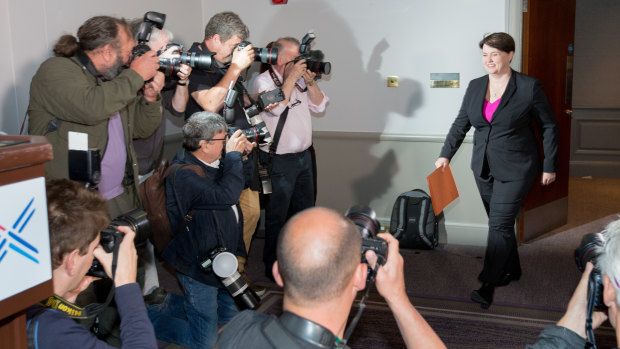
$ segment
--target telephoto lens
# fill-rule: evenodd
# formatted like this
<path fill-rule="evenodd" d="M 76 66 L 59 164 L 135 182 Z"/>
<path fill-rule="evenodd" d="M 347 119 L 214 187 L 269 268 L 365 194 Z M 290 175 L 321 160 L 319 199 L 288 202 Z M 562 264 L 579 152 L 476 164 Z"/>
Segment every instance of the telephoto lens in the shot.
<path fill-rule="evenodd" d="M 253 290 L 250 289 L 246 281 L 241 276 L 238 271 L 238 261 L 236 256 L 229 252 L 221 252 L 214 257 L 212 264 L 213 271 L 221 280 L 239 307 L 246 309 L 255 309 L 260 303 L 260 299 Z"/>

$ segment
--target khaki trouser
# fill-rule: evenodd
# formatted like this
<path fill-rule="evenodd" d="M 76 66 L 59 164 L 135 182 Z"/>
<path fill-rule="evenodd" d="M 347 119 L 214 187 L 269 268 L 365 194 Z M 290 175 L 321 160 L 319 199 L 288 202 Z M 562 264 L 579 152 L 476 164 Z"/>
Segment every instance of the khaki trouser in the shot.
<path fill-rule="evenodd" d="M 258 191 L 254 191 L 249 188 L 245 188 L 240 195 L 239 202 L 243 217 L 243 238 L 246 250 L 246 253 L 249 253 L 251 241 L 255 231 L 260 215 L 260 203 Z M 239 271 L 243 272 L 245 267 L 246 259 L 238 256 L 239 266 Z"/>

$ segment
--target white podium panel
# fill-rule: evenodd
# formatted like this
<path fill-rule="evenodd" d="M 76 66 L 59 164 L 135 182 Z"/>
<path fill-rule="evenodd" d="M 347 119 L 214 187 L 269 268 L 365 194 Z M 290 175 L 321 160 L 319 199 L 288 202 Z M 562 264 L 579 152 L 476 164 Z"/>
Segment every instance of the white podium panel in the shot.
<path fill-rule="evenodd" d="M 26 290 L 41 283 L 51 279 L 52 275 L 46 199 L 45 181 L 43 176 L 31 179 L 0 186 L 0 280 L 0 301 Z"/>

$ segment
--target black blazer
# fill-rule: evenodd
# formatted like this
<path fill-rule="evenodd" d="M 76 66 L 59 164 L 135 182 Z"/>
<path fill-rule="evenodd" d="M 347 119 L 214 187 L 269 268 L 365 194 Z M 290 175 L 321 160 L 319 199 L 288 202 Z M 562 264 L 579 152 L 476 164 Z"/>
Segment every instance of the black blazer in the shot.
<path fill-rule="evenodd" d="M 555 117 L 539 81 L 526 75 L 513 71 L 500 103 L 490 123 L 483 117 L 483 105 L 489 80 L 488 75 L 472 80 L 467 89 L 459 113 L 451 127 L 439 156 L 451 159 L 459 148 L 466 134 L 472 126 L 475 128 L 471 166 L 475 176 L 481 176 L 486 156 L 491 175 L 496 179 L 505 181 L 526 179 L 541 171 L 541 165 L 538 142 L 535 137 L 532 120 L 536 121 L 542 139 L 544 154 L 544 162 L 542 168 L 544 172 L 555 173 L 557 169 L 558 135 Z"/>

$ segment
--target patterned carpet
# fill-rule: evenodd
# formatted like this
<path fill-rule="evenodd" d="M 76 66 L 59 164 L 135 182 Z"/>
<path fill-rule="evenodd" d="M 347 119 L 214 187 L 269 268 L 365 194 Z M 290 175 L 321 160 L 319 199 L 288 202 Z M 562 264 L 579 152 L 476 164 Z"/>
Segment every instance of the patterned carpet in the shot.
<path fill-rule="evenodd" d="M 401 250 L 405 262 L 407 292 L 412 302 L 449 348 L 524 348 L 526 344 L 535 342 L 538 335 L 545 327 L 559 320 L 580 277 L 574 261 L 573 252 L 583 234 L 600 231 L 610 220 L 617 219 L 617 214 L 600 219 L 535 242 L 519 247 L 523 272 L 521 280 L 496 290 L 494 302 L 490 309 L 484 310 L 469 300 L 469 291 L 479 287 L 476 277 L 482 266 L 483 247 L 446 245 L 432 251 Z M 380 296 L 372 289 L 367 306 L 349 342 L 351 348 L 405 348 L 390 310 Z M 262 239 L 258 238 L 253 242 L 249 260 L 248 277 L 269 290 L 263 298 L 259 311 L 271 314 L 281 314 L 282 290 L 265 278 L 261 261 Z M 596 334 L 597 346 L 601 348 L 615 347 L 615 333 L 607 322 Z M 167 270 L 159 268 L 160 282 L 169 292 L 180 292 L 175 280 Z M 180 347 L 160 343 L 160 348 L 171 349 Z M 354 304 L 351 317 L 357 310 L 358 305 Z"/>

